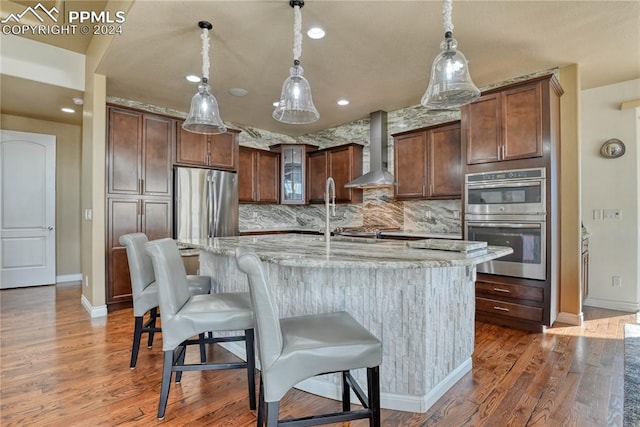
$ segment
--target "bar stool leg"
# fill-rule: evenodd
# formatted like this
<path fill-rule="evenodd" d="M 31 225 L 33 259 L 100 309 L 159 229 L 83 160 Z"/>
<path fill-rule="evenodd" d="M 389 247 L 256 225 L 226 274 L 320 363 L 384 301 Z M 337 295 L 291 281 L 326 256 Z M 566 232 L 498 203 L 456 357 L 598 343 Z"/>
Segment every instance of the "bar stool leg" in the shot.
<path fill-rule="evenodd" d="M 156 325 L 156 320 L 159 316 L 158 317 L 157 307 L 155 307 L 150 310 L 150 316 L 151 316 L 149 324 L 148 341 L 148 348 L 152 348 L 154 337 Z"/>
<path fill-rule="evenodd" d="M 250 409 L 252 410 L 256 410 L 256 401 L 255 378 L 255 360 L 254 337 L 254 329 L 246 329 L 245 332 L 245 342 L 247 361 L 247 373 Z"/>
<path fill-rule="evenodd" d="M 380 393 L 379 374 L 379 367 L 377 366 L 372 368 L 367 368 L 367 375 L 369 408 L 372 411 L 370 427 L 381 427 Z"/>
<path fill-rule="evenodd" d="M 343 411 L 350 411 L 350 387 L 347 381 L 347 376 L 349 373 L 349 371 L 343 371 L 342 374 L 342 407 Z"/>
<path fill-rule="evenodd" d="M 266 408 L 266 423 L 267 421 L 266 427 L 277 427 L 278 423 L 279 406 L 279 402 L 268 402 L 265 404 Z"/>
<path fill-rule="evenodd" d="M 143 326 L 143 317 L 135 317 L 134 322 L 134 328 L 132 350 L 130 364 L 130 368 L 133 369 L 136 367 L 137 360 L 141 338 Z"/>
<path fill-rule="evenodd" d="M 158 419 L 160 420 L 164 419 L 167 402 L 170 386 L 171 381 L 172 371 L 174 356 L 174 351 L 170 350 L 164 352 L 164 359 L 161 390 L 160 399 L 158 409 Z"/>

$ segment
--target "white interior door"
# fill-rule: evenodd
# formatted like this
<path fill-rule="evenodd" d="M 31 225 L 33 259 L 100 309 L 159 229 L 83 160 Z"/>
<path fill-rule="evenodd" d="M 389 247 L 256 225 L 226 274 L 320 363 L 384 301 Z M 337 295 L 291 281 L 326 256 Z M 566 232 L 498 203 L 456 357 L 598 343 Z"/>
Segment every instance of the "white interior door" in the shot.
<path fill-rule="evenodd" d="M 1 265 L 0 288 L 8 288 L 48 284 L 55 284 L 55 164 L 56 136 L 0 130 L 0 253 Z"/>

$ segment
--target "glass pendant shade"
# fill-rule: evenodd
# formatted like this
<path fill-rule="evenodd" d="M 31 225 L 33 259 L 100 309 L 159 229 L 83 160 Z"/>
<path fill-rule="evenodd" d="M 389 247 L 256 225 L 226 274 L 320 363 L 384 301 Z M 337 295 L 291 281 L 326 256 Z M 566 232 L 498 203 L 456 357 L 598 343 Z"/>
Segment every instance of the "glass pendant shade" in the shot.
<path fill-rule="evenodd" d="M 469 103 L 480 96 L 480 92 L 471 79 L 468 64 L 466 58 L 460 51 L 456 50 L 457 46 L 457 41 L 448 35 L 440 44 L 441 51 L 434 60 L 431 70 L 429 85 L 421 100 L 422 105 L 430 109 L 449 109 L 458 108 L 465 104 Z"/>
<path fill-rule="evenodd" d="M 319 113 L 313 103 L 310 85 L 303 75 L 303 69 L 298 63 L 290 68 L 290 74 L 283 84 L 279 102 L 272 115 L 275 120 L 285 123 L 292 124 L 306 124 L 316 122 L 319 118 Z"/>
<path fill-rule="evenodd" d="M 226 127 L 221 119 L 217 101 L 211 92 L 211 89 L 205 77 L 198 87 L 198 92 L 193 96 L 189 114 L 182 126 L 186 131 L 203 134 L 218 134 L 226 132 Z"/>

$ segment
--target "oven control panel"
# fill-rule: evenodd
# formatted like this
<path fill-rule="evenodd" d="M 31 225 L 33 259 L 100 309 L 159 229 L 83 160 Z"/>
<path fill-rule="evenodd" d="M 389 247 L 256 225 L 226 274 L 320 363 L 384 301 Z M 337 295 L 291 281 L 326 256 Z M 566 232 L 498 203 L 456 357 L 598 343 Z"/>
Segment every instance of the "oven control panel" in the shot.
<path fill-rule="evenodd" d="M 492 172 L 469 174 L 466 175 L 466 183 L 514 180 L 545 178 L 545 168 L 534 168 L 532 169 L 527 169 L 509 170 Z"/>

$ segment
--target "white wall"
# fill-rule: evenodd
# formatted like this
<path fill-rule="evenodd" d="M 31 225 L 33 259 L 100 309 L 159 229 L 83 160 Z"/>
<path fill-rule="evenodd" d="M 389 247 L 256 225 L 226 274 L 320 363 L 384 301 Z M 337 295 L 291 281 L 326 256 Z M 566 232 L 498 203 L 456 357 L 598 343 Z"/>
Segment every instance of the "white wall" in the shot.
<path fill-rule="evenodd" d="M 639 108 L 619 109 L 620 103 L 640 99 L 640 79 L 586 90 L 581 93 L 581 117 L 582 205 L 583 222 L 590 234 L 590 264 L 589 291 L 585 305 L 630 311 L 637 311 L 640 307 L 639 203 L 640 155 L 638 148 L 640 129 Z M 618 138 L 626 144 L 626 155 L 617 159 L 606 159 L 599 154 L 600 146 L 609 138 Z M 594 219 L 594 210 L 621 209 L 621 220 Z M 612 276 L 620 276 L 621 287 L 612 286 Z"/>

